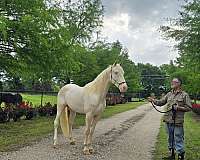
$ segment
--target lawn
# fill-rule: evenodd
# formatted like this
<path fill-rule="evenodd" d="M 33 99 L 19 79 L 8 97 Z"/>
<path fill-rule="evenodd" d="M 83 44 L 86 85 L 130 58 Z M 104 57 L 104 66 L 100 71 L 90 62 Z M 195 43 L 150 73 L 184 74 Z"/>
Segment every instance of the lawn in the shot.
<path fill-rule="evenodd" d="M 185 130 L 185 144 L 186 156 L 186 160 L 200 160 L 200 118 L 199 114 L 198 116 L 194 113 L 187 113 L 185 119 L 185 125 L 184 123 Z M 161 160 L 163 156 L 164 157 L 168 155 L 166 153 L 168 152 L 167 147 L 167 137 L 165 131 L 164 124 L 162 123 L 161 125 L 160 132 L 158 136 L 158 140 L 157 141 L 155 150 L 154 155 L 154 160 Z"/>
<path fill-rule="evenodd" d="M 41 95 L 37 95 L 25 94 L 21 94 L 23 98 L 23 101 L 27 101 L 32 102 L 34 106 L 39 106 L 41 103 Z M 57 100 L 57 96 L 51 95 L 43 95 L 43 105 L 48 102 L 50 102 L 52 104 L 56 104 Z"/>
<path fill-rule="evenodd" d="M 32 120 L 22 120 L 19 122 L 12 122 L 1 124 L 0 125 L 0 151 L 6 151 L 18 149 L 20 147 L 40 139 L 41 138 L 49 135 L 49 133 L 53 133 L 53 123 L 54 117 L 38 117 Z M 102 118 L 107 118 L 116 114 L 119 113 L 129 110 L 134 109 L 139 106 L 147 102 L 130 102 L 132 103 L 121 104 L 114 106 L 108 106 L 103 113 Z M 82 115 L 77 115 L 76 119 L 75 120 L 75 127 L 77 127 L 85 124 L 84 116 Z"/>

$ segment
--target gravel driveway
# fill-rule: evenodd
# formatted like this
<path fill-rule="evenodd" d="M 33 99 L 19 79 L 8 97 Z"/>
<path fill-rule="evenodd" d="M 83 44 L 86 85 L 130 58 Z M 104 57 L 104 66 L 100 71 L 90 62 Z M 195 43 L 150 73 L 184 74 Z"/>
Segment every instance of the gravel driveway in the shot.
<path fill-rule="evenodd" d="M 101 120 L 97 125 L 94 135 L 94 139 L 93 144 L 95 151 L 93 155 L 86 156 L 82 154 L 83 144 L 83 140 L 84 126 L 73 130 L 74 135 L 76 139 L 76 145 L 70 146 L 67 140 L 64 139 L 62 135 L 58 135 L 58 142 L 59 144 L 58 149 L 54 149 L 52 145 L 53 141 L 53 133 L 46 138 L 29 146 L 22 148 L 17 151 L 9 152 L 4 152 L 0 153 L 0 160 L 86 160 L 127 160 L 152 160 L 152 153 L 156 140 L 157 135 L 159 131 L 160 122 L 161 114 L 158 113 L 151 108 L 150 104 L 146 104 L 136 109 L 124 112 L 116 115 L 110 118 Z"/>

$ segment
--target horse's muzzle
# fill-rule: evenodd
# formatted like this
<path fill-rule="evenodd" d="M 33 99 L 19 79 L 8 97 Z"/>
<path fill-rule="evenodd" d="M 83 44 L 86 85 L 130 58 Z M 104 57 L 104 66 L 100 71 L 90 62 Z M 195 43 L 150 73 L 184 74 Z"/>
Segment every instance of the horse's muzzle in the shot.
<path fill-rule="evenodd" d="M 119 86 L 119 89 L 121 93 L 123 93 L 127 91 L 128 87 L 125 81 L 123 84 L 122 82 Z"/>

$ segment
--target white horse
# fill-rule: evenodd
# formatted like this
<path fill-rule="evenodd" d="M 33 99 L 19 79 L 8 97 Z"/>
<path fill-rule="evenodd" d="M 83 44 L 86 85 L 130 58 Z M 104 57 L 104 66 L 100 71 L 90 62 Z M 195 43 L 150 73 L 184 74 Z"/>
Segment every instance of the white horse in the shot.
<path fill-rule="evenodd" d="M 72 132 L 72 126 L 77 112 L 79 113 L 86 114 L 86 126 L 84 142 L 84 146 L 83 153 L 86 154 L 90 154 L 94 152 L 94 151 L 91 145 L 92 140 L 92 136 L 94 132 L 95 127 L 106 105 L 106 95 L 108 91 L 110 84 L 112 83 L 118 87 L 121 92 L 126 92 L 127 88 L 128 88 L 124 78 L 124 73 L 123 69 L 120 64 L 113 64 L 99 74 L 96 79 L 82 87 L 74 84 L 68 84 L 61 88 L 58 94 L 57 101 L 57 114 L 54 123 L 54 147 L 57 143 L 57 130 L 59 123 L 59 118 L 62 131 L 65 137 L 70 139 L 70 144 L 75 144 L 75 140 L 73 139 Z"/>

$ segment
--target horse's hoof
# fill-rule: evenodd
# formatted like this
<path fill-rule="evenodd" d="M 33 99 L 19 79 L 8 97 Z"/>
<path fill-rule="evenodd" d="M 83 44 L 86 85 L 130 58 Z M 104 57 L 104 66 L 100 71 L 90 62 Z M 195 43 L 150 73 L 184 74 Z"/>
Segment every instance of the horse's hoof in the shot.
<path fill-rule="evenodd" d="M 75 145 L 75 141 L 71 141 L 70 144 L 71 145 Z"/>
<path fill-rule="evenodd" d="M 90 155 L 91 154 L 89 150 L 90 149 L 85 149 L 87 150 L 83 150 L 83 154 L 86 155 Z"/>
<path fill-rule="evenodd" d="M 94 149 L 93 148 L 89 148 L 89 151 L 92 155 L 94 153 Z"/>
<path fill-rule="evenodd" d="M 58 146 L 57 145 L 53 145 L 53 147 L 54 149 L 58 149 Z"/>

